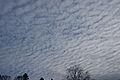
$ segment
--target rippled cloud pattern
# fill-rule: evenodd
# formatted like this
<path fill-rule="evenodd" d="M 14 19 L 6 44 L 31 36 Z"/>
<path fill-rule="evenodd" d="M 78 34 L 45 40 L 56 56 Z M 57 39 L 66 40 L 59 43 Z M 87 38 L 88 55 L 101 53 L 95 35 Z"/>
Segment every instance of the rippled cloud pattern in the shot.
<path fill-rule="evenodd" d="M 95 78 L 113 80 L 112 78 L 119 78 L 120 72 L 120 0 L 0 0 L 0 74 L 9 74 L 13 76 L 22 74 L 26 72 L 34 79 L 38 79 L 42 76 L 48 78 L 53 78 L 61 80 L 65 73 L 66 68 L 72 65 L 79 64 L 91 73 Z"/>

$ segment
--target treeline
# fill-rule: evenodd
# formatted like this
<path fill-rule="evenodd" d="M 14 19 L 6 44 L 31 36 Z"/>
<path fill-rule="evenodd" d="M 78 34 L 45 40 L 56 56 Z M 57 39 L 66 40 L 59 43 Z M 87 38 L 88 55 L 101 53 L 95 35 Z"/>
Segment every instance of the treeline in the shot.
<path fill-rule="evenodd" d="M 28 74 L 26 73 L 22 76 L 18 76 L 13 79 L 14 80 L 28 80 L 29 78 Z M 5 75 L 0 75 L 0 80 L 12 80 L 11 76 Z M 44 78 L 42 77 L 38 80 L 44 80 Z M 53 80 L 52 78 L 51 80 Z"/>
<path fill-rule="evenodd" d="M 15 80 L 28 80 L 29 78 L 26 72 L 23 76 L 18 76 L 13 79 Z M 12 79 L 11 76 L 5 75 L 0 75 L 0 80 L 11 80 Z"/>
<path fill-rule="evenodd" d="M 80 67 L 80 65 L 76 65 L 72 66 L 66 69 L 66 74 L 65 79 L 62 80 L 96 80 L 92 78 L 91 79 L 91 74 L 87 71 Z M 13 80 L 28 80 L 29 78 L 28 74 L 26 72 L 24 75 L 15 77 Z M 0 80 L 11 80 L 11 77 L 6 75 L 0 75 Z M 42 77 L 39 79 L 37 80 L 44 80 L 44 78 Z M 53 80 L 52 78 L 51 80 Z"/>

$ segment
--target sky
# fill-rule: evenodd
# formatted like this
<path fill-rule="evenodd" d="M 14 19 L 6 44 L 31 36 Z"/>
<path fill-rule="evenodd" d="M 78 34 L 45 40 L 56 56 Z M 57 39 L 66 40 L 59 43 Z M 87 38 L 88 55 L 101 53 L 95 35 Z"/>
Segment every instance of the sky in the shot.
<path fill-rule="evenodd" d="M 86 70 L 90 72 L 93 78 L 100 80 L 109 80 L 118 79 L 120 74 L 120 35 L 120 0 L 0 0 L 0 74 L 5 74 L 13 76 L 21 75 L 25 73 L 28 73 L 31 79 L 38 79 L 45 76 L 46 80 L 52 78 L 56 79 L 61 80 L 65 74 L 65 70 L 70 66 L 78 64 Z"/>

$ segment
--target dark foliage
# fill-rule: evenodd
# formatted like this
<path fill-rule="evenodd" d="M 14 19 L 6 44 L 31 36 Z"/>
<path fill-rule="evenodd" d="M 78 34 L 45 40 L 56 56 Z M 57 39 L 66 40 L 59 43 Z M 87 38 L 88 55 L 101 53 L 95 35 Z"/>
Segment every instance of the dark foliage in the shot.
<path fill-rule="evenodd" d="M 42 78 L 41 76 L 40 80 L 44 80 L 43 76 Z"/>
<path fill-rule="evenodd" d="M 52 77 L 51 80 L 53 80 Z"/>
<path fill-rule="evenodd" d="M 23 80 L 28 80 L 29 78 L 26 72 L 23 76 Z"/>
<path fill-rule="evenodd" d="M 15 80 L 23 80 L 23 76 L 18 76 L 13 79 Z"/>

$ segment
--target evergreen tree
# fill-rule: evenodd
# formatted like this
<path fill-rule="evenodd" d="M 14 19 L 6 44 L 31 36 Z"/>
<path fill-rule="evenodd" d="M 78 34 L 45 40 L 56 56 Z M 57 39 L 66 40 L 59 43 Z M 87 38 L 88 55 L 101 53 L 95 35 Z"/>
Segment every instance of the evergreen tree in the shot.
<path fill-rule="evenodd" d="M 43 76 L 42 78 L 41 76 L 40 80 L 44 80 Z"/>
<path fill-rule="evenodd" d="M 29 78 L 26 72 L 23 76 L 23 80 L 28 80 Z"/>

